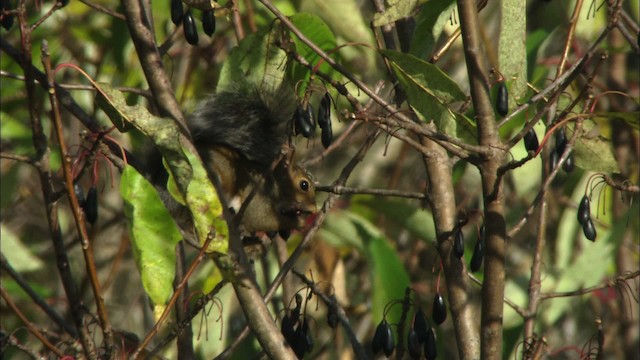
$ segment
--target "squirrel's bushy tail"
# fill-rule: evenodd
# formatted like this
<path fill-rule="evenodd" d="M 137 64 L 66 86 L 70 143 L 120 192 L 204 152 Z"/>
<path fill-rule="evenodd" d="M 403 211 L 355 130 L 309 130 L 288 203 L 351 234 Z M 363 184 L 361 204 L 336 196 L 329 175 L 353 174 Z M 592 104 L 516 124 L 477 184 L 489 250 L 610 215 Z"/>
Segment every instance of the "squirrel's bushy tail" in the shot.
<path fill-rule="evenodd" d="M 200 102 L 197 107 L 188 118 L 188 123 L 194 143 L 196 147 L 214 144 L 227 146 L 251 161 L 263 166 L 269 166 L 278 155 L 281 148 L 290 135 L 291 131 L 290 121 L 292 116 L 292 92 L 284 90 L 270 91 L 261 91 L 254 87 L 244 85 L 222 91 Z"/>

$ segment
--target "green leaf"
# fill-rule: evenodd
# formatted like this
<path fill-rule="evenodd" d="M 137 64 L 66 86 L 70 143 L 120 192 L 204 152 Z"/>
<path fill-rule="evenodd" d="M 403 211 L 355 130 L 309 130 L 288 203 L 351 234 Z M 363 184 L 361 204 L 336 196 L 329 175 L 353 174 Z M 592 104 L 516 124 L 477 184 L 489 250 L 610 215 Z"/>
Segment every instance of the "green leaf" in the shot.
<path fill-rule="evenodd" d="M 633 112 L 601 112 L 595 113 L 594 121 L 599 123 L 602 122 L 615 120 L 619 120 L 623 121 L 637 131 L 640 130 L 640 121 L 637 119 L 640 119 L 640 111 L 635 111 Z"/>
<path fill-rule="evenodd" d="M 426 0 L 391 0 L 386 2 L 388 5 L 386 9 L 383 13 L 375 13 L 373 21 L 373 25 L 377 27 L 382 26 L 389 24 L 406 17 L 410 17 L 414 11 L 417 6 L 428 1 Z"/>
<path fill-rule="evenodd" d="M 335 36 L 327 24 L 316 15 L 305 13 L 299 13 L 290 17 L 291 22 L 304 34 L 306 38 L 312 42 L 325 52 L 330 52 L 335 50 L 337 46 Z M 332 76 L 336 74 L 335 70 L 315 53 L 312 49 L 305 44 L 296 36 L 292 34 L 291 37 L 295 45 L 295 51 L 313 66 L 317 66 L 322 61 L 318 69 L 324 73 Z M 298 95 L 302 96 L 308 87 L 311 74 L 310 70 L 296 62 L 292 62 L 290 69 L 293 83 L 300 84 L 297 88 Z M 337 52 L 329 55 L 335 60 L 337 59 Z"/>
<path fill-rule="evenodd" d="M 518 0 L 505 0 L 500 2 L 501 10 L 501 27 L 499 37 L 499 70 L 509 83 L 509 95 L 511 107 L 516 104 L 515 100 L 522 98 L 527 93 L 527 78 L 524 76 L 527 74 L 526 39 L 526 21 L 523 21 L 523 14 L 526 14 L 526 2 Z"/>
<path fill-rule="evenodd" d="M 618 164 L 614 156 L 613 148 L 610 140 L 604 138 L 599 136 L 591 138 L 582 135 L 581 137 L 577 138 L 574 144 L 573 156 L 574 156 L 576 166 L 586 170 L 597 172 L 614 173 L 619 172 Z"/>
<path fill-rule="evenodd" d="M 382 319 L 384 308 L 389 301 L 403 297 L 405 289 L 409 284 L 409 277 L 402 262 L 389 241 L 373 224 L 364 218 L 352 212 L 344 210 L 331 213 L 320 232 L 323 239 L 334 246 L 341 246 L 350 245 L 364 250 L 368 260 L 373 288 L 371 303 L 372 307 L 371 312 L 374 318 L 376 324 Z M 397 308 L 389 314 L 391 321 L 398 320 L 401 308 Z"/>
<path fill-rule="evenodd" d="M 445 26 L 449 21 L 452 12 L 456 5 L 454 0 L 430 0 L 427 6 L 423 6 L 416 18 L 416 28 L 411 42 L 410 53 L 420 58 L 425 58 L 431 54 L 436 41 L 440 38 Z"/>
<path fill-rule="evenodd" d="M 181 237 L 179 230 L 152 185 L 141 175 L 131 167 L 127 165 L 122 174 L 120 188 L 120 192 L 124 202 L 124 211 L 128 224 L 132 247 L 137 266 L 140 273 L 144 289 L 155 305 L 164 305 L 173 291 L 172 283 L 175 275 L 175 245 L 180 241 Z"/>
<path fill-rule="evenodd" d="M 449 135 L 466 138 L 475 132 L 469 129 L 472 127 L 471 120 L 467 119 L 462 115 L 454 113 L 448 106 L 453 102 L 465 100 L 466 96 L 459 87 L 457 83 L 436 66 L 411 55 L 389 50 L 382 50 L 381 53 L 388 58 L 400 82 L 406 91 L 409 103 L 420 116 L 426 121 L 434 121 L 439 131 Z"/>
<path fill-rule="evenodd" d="M 228 58 L 223 64 L 218 85 L 218 89 L 223 89 L 231 87 L 238 82 L 241 81 L 266 87 L 268 89 L 276 89 L 282 81 L 284 76 L 283 65 L 286 60 L 286 53 L 272 43 L 275 38 L 275 31 L 270 27 L 265 27 L 254 33 L 250 34 L 241 41 L 231 52 Z"/>
<path fill-rule="evenodd" d="M 377 212 L 375 213 L 381 213 L 398 225 L 410 232 L 412 236 L 425 240 L 430 240 L 436 238 L 435 227 L 433 220 L 433 216 L 429 210 L 410 204 L 406 201 L 402 200 L 393 200 L 374 198 L 364 198 L 359 203 L 369 206 Z"/>
<path fill-rule="evenodd" d="M 402 263 L 395 250 L 391 245 L 388 239 L 383 236 L 375 226 L 364 219 L 355 216 L 352 218 L 360 236 L 363 240 L 365 245 L 369 264 L 372 270 L 371 275 L 373 287 L 372 306 L 371 310 L 374 318 L 374 323 L 379 323 L 382 318 L 386 304 L 395 299 L 401 299 L 404 295 L 406 287 L 409 286 L 409 277 Z M 392 322 L 400 318 L 401 309 L 396 307 L 388 313 L 388 320 Z"/>
<path fill-rule="evenodd" d="M 536 68 L 537 58 L 538 52 L 541 46 L 545 39 L 549 36 L 549 32 L 544 29 L 538 29 L 527 35 L 526 41 L 527 65 L 527 79 L 532 82 L 534 71 Z M 544 68 L 546 69 L 546 65 Z"/>
<path fill-rule="evenodd" d="M 11 229 L 7 228 L 4 224 L 0 224 L 0 237 L 3 241 L 0 241 L 0 250 L 2 253 L 17 272 L 25 272 L 38 270 L 42 268 L 43 264 L 42 260 L 33 254 L 29 247 L 22 242 L 19 237 Z"/>

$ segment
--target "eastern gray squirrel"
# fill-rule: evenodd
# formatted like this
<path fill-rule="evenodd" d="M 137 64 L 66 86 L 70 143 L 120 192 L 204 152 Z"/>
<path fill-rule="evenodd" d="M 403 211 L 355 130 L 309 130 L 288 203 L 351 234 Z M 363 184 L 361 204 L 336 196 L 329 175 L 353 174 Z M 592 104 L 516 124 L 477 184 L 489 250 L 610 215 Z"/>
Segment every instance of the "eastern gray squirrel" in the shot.
<path fill-rule="evenodd" d="M 292 162 L 293 152 L 286 156 L 281 155 L 291 133 L 291 121 L 292 111 L 287 110 L 286 101 L 280 92 L 261 92 L 257 88 L 246 85 L 219 92 L 199 102 L 195 109 L 187 118 L 187 124 L 190 130 L 193 142 L 200 155 L 210 177 L 217 176 L 225 197 L 235 214 L 244 206 L 240 223 L 247 232 L 265 231 L 269 232 L 295 229 L 304 226 L 307 215 L 316 211 L 315 196 L 315 185 L 307 173 Z"/>

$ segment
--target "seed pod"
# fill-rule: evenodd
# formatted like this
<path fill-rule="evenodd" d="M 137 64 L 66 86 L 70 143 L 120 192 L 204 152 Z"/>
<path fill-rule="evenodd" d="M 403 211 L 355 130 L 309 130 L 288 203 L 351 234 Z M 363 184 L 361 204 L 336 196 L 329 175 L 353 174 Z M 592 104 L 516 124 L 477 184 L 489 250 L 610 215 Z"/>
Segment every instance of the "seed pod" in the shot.
<path fill-rule="evenodd" d="M 196 46 L 198 43 L 198 35 L 196 26 L 195 21 L 192 14 L 189 8 L 185 13 L 183 17 L 183 29 L 186 41 L 191 45 Z"/>
<path fill-rule="evenodd" d="M 499 114 L 503 117 L 507 115 L 509 110 L 508 105 L 508 90 L 506 85 L 504 81 L 498 83 L 497 97 L 496 102 L 496 109 Z"/>
<path fill-rule="evenodd" d="M 586 238 L 591 241 L 595 241 L 596 237 L 596 230 L 591 218 L 588 218 L 586 222 L 582 225 L 583 231 Z"/>
<path fill-rule="evenodd" d="M 171 15 L 171 19 L 173 23 L 177 26 L 182 22 L 184 13 L 183 11 L 183 7 L 182 0 L 171 0 L 170 7 Z"/>
<path fill-rule="evenodd" d="M 374 354 L 378 353 L 382 350 L 387 357 L 391 355 L 393 351 L 394 347 L 394 339 L 391 327 L 389 323 L 384 319 L 383 319 L 376 329 L 372 342 L 372 350 Z"/>
<path fill-rule="evenodd" d="M 558 155 L 561 156 L 564 152 L 566 148 L 567 143 L 567 139 L 565 133 L 564 128 L 559 128 L 555 133 L 555 149 Z"/>
<path fill-rule="evenodd" d="M 307 138 L 312 137 L 315 131 L 315 124 L 310 106 L 307 103 L 306 108 L 299 104 L 296 109 L 294 113 L 294 130 L 295 134 L 301 134 Z"/>
<path fill-rule="evenodd" d="M 420 343 L 424 343 L 427 339 L 427 333 L 431 328 L 425 314 L 420 307 L 416 312 L 414 317 L 413 328 L 416 332 Z"/>
<path fill-rule="evenodd" d="M 86 219 L 89 223 L 93 225 L 97 221 L 98 215 L 98 196 L 96 187 L 92 186 L 89 190 L 87 194 L 86 199 L 84 202 L 83 211 L 84 209 Z"/>
<path fill-rule="evenodd" d="M 464 235 L 461 229 L 458 227 L 455 232 L 454 237 L 454 242 L 453 247 L 454 255 L 458 257 L 458 258 L 462 258 L 464 254 Z"/>
<path fill-rule="evenodd" d="M 565 160 L 565 161 L 562 166 L 562 168 L 565 172 L 570 173 L 574 168 L 575 167 L 572 153 L 569 153 L 569 154 Z"/>
<path fill-rule="evenodd" d="M 527 151 L 528 152 L 534 151 L 533 152 L 537 151 L 539 144 L 537 136 L 533 128 L 532 128 L 525 134 L 524 139 L 524 144 Z"/>
<path fill-rule="evenodd" d="M 424 345 L 424 350 L 425 356 L 427 360 L 435 360 L 437 356 L 437 343 L 435 334 L 433 329 L 431 328 L 428 332 L 427 340 Z"/>
<path fill-rule="evenodd" d="M 432 312 L 432 317 L 434 322 L 438 325 L 442 324 L 446 318 L 446 305 L 442 296 L 438 292 L 434 298 Z"/>
<path fill-rule="evenodd" d="M 584 195 L 581 200 L 579 205 L 578 210 L 577 216 L 579 224 L 584 225 L 590 218 L 590 201 L 586 194 Z"/>
<path fill-rule="evenodd" d="M 470 261 L 470 268 L 472 272 L 477 272 L 480 268 L 482 264 L 483 260 L 484 252 L 484 239 L 480 237 L 479 237 L 475 245 L 474 250 L 472 257 Z"/>
<path fill-rule="evenodd" d="M 202 22 L 203 30 L 207 35 L 211 37 L 214 34 L 216 26 L 216 19 L 213 10 L 207 10 L 202 12 Z"/>
<path fill-rule="evenodd" d="M 413 328 L 411 328 L 408 333 L 407 338 L 407 348 L 410 356 L 414 359 L 419 359 L 422 353 L 422 347 L 419 341 L 417 333 Z"/>

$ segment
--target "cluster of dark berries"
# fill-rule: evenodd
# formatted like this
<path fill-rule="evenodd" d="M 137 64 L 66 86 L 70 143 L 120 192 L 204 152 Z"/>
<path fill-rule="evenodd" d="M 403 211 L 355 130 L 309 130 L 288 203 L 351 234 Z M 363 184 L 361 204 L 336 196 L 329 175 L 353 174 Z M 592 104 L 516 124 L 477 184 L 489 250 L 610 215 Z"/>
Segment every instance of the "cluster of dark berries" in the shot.
<path fill-rule="evenodd" d="M 596 230 L 590 215 L 590 201 L 587 195 L 584 195 L 579 204 L 577 216 L 579 224 L 582 226 L 583 231 L 586 238 L 591 241 L 595 241 L 596 237 Z"/>
<path fill-rule="evenodd" d="M 197 46 L 198 42 L 198 34 L 195 21 L 190 8 L 184 11 L 183 7 L 182 0 L 171 0 L 171 21 L 177 26 L 182 23 L 186 41 L 191 45 Z M 215 32 L 216 22 L 213 9 L 202 11 L 202 26 L 203 30 L 208 36 L 212 36 Z"/>
<path fill-rule="evenodd" d="M 410 356 L 414 359 L 419 359 L 424 352 L 426 359 L 435 359 L 437 355 L 436 337 L 433 329 L 430 325 L 425 315 L 421 309 L 419 308 L 414 317 L 413 323 L 407 335 L 407 348 Z"/>
<path fill-rule="evenodd" d="M 484 256 L 484 249 L 485 227 L 483 223 L 479 229 L 478 236 L 470 262 L 470 268 L 472 272 L 477 272 L 480 268 L 482 264 Z M 454 230 L 453 245 L 453 252 L 456 257 L 462 259 L 464 252 L 464 234 L 462 230 L 462 226 L 467 222 L 460 222 Z"/>
<path fill-rule="evenodd" d="M 421 308 L 417 308 L 412 322 L 406 337 L 407 350 L 412 359 L 417 359 L 421 358 L 423 354 L 428 360 L 437 358 L 437 350 L 436 335 L 425 314 Z M 376 355 L 382 352 L 388 357 L 392 355 L 396 346 L 393 332 L 390 324 L 384 316 L 383 319 L 376 328 L 371 344 L 372 352 Z M 446 320 L 447 314 L 446 304 L 443 297 L 440 293 L 436 293 L 433 301 L 432 314 L 432 319 L 436 325 L 440 325 Z M 387 307 L 399 303 L 396 301 L 387 305 Z M 385 308 L 385 317 L 387 312 Z"/>
<path fill-rule="evenodd" d="M 564 130 L 564 128 L 559 128 L 555 134 L 555 146 L 554 151 L 552 151 L 550 159 L 551 163 L 551 169 L 555 169 L 558 164 L 560 158 L 565 151 L 568 143 Z M 562 165 L 563 170 L 568 173 L 574 169 L 574 161 L 572 153 L 570 153 Z"/>
<path fill-rule="evenodd" d="M 298 105 L 293 115 L 294 133 L 297 134 L 302 134 L 304 137 L 309 138 L 314 136 L 316 128 L 316 122 L 313 115 L 313 111 L 309 103 L 305 101 Z M 317 112 L 317 122 L 322 132 L 321 139 L 322 143 L 325 148 L 329 147 L 332 141 L 332 127 L 330 115 L 331 115 L 331 104 L 332 102 L 330 94 L 327 92 L 322 99 Z"/>
<path fill-rule="evenodd" d="M 303 298 L 298 292 L 295 297 L 296 306 L 292 309 L 287 310 L 281 322 L 281 331 L 285 339 L 296 355 L 299 359 L 303 358 L 305 354 L 311 352 L 314 346 L 314 342 L 309 323 L 310 318 L 306 314 L 302 313 L 301 314 Z M 312 296 L 311 292 L 307 297 L 307 302 Z"/>
<path fill-rule="evenodd" d="M 83 189 L 80 185 L 76 184 L 74 186 L 74 191 L 77 199 L 80 206 L 84 211 L 85 217 L 88 222 L 93 225 L 97 221 L 98 215 L 98 197 L 97 190 L 96 186 L 90 187 L 88 193 L 87 191 L 86 197 Z"/>

